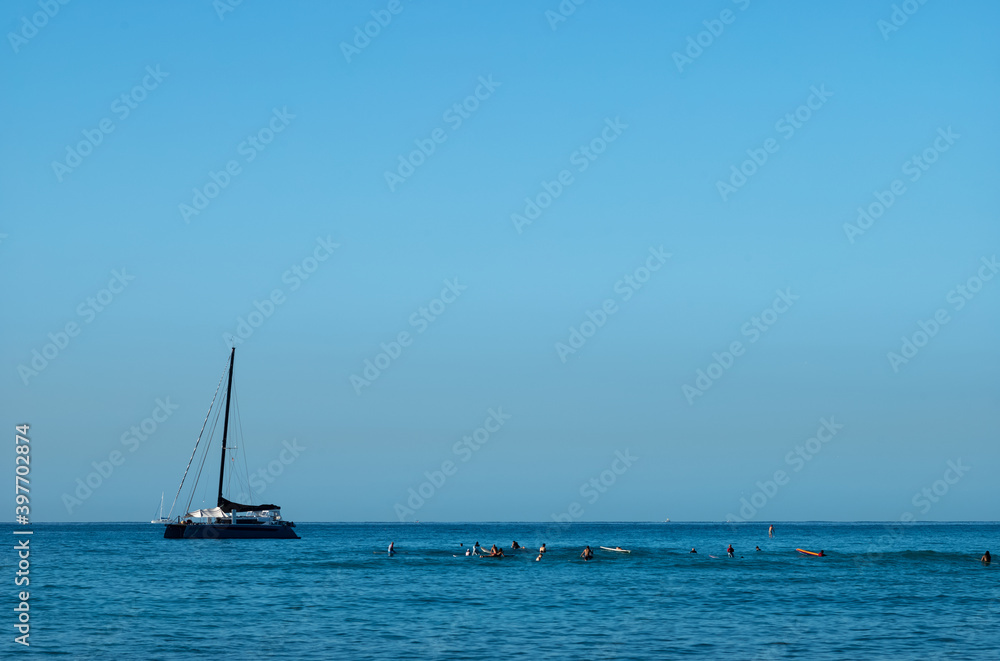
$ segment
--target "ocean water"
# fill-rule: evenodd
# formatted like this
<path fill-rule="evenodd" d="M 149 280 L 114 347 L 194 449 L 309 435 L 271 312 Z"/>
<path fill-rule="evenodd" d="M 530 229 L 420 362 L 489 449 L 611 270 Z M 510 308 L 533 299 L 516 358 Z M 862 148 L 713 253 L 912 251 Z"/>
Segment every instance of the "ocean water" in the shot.
<path fill-rule="evenodd" d="M 296 528 L 302 540 L 163 540 L 161 526 L 150 524 L 35 524 L 31 542 L 31 654 L 72 659 L 518 659 L 1000 659 L 1000 559 L 987 568 L 977 561 L 984 550 L 1000 551 L 1000 524 L 883 524 L 779 523 L 771 540 L 765 524 L 302 524 Z M 463 557 L 460 543 L 510 547 L 512 539 L 532 549 L 500 560 Z M 14 605 L 15 553 L 3 553 L 4 603 Z M 12 658 L 15 614 L 5 607 L 3 657 Z M 577 557 L 586 543 L 595 549 L 596 559 L 586 563 Z M 803 557 L 795 548 L 827 551 L 826 558 Z M 599 545 L 631 548 L 630 555 L 600 551 Z M 550 549 L 541 562 L 534 561 L 542 541 Z M 383 552 L 391 540 L 400 553 L 390 558 Z M 737 557 L 726 558 L 725 547 L 732 542 Z M 12 525 L 1 528 L 10 541 Z"/>

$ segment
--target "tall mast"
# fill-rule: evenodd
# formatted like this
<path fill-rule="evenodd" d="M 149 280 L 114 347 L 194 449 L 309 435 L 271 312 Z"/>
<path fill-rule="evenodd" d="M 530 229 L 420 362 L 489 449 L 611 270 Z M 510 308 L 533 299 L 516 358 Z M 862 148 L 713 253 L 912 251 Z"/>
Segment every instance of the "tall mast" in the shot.
<path fill-rule="evenodd" d="M 234 358 L 235 354 L 235 345 L 232 349 L 230 363 L 226 399 L 226 405 L 224 423 L 224 429 L 222 441 L 222 452 L 220 468 L 219 488 L 218 495 L 218 506 L 221 507 L 223 502 L 223 486 L 228 428 L 230 409 L 230 402 L 232 383 Z"/>

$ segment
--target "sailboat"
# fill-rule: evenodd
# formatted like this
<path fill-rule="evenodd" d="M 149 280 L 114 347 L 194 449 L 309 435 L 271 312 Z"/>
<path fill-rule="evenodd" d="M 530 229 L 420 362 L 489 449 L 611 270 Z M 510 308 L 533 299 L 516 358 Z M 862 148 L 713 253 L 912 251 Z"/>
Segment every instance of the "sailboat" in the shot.
<path fill-rule="evenodd" d="M 165 524 L 170 522 L 172 520 L 163 516 L 163 504 L 164 492 L 161 492 L 161 498 L 159 510 L 159 519 L 153 519 L 150 523 L 161 523 Z"/>
<path fill-rule="evenodd" d="M 226 396 L 217 505 L 212 508 L 194 510 L 173 519 L 161 517 L 158 522 L 165 524 L 164 538 L 171 539 L 300 539 L 293 529 L 295 524 L 282 518 L 279 506 L 272 504 L 250 505 L 234 502 L 224 497 L 223 490 L 226 468 L 226 456 L 229 427 L 235 348 L 233 346 L 228 366 L 228 382 Z M 213 408 L 218 391 L 218 387 L 186 469 L 177 493 L 180 494 Z M 192 498 L 196 489 L 192 487 Z"/>

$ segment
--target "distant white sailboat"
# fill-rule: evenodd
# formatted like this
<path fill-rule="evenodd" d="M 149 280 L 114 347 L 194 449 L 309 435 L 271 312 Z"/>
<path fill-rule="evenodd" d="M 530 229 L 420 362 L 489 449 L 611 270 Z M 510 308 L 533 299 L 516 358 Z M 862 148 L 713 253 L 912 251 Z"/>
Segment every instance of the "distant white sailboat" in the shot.
<path fill-rule="evenodd" d="M 151 523 L 158 524 L 165 524 L 171 521 L 169 518 L 164 517 L 163 512 L 163 502 L 164 494 L 165 493 L 161 492 L 161 498 L 159 510 L 159 518 L 157 519 L 151 520 Z"/>

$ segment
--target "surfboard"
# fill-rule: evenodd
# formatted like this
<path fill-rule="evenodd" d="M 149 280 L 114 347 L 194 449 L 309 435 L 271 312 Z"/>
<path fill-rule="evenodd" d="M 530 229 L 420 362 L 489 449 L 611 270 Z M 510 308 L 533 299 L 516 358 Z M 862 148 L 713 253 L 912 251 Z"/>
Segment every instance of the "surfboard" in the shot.
<path fill-rule="evenodd" d="M 815 552 L 813 552 L 806 550 L 797 548 L 796 551 L 797 551 L 803 554 L 812 556 L 821 557 L 826 557 L 824 556 L 820 556 L 820 554 Z"/>
<path fill-rule="evenodd" d="M 600 546 L 601 549 L 615 552 L 630 553 L 632 552 L 630 550 L 614 548 Z"/>

